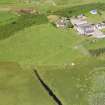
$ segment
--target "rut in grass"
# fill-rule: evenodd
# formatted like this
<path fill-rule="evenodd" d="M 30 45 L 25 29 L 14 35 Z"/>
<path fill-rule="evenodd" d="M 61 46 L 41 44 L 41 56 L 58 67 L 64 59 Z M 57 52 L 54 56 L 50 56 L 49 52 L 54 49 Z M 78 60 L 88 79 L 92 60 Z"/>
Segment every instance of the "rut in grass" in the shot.
<path fill-rule="evenodd" d="M 35 75 L 41 84 L 47 92 L 53 99 L 56 103 L 58 105 L 63 105 L 61 101 L 50 88 L 42 79 L 37 71 L 38 70 L 34 70 Z"/>

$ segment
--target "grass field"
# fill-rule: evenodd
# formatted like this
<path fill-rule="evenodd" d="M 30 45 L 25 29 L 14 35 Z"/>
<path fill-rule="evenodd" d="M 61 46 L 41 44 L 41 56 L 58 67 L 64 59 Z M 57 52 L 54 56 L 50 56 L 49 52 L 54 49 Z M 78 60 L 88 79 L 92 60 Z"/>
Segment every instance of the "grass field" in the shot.
<path fill-rule="evenodd" d="M 7 39 L 1 41 L 0 43 L 0 47 L 2 51 L 1 53 L 0 51 L 0 57 L 1 61 L 3 60 L 7 61 L 9 60 L 19 62 L 23 67 L 27 65 L 42 64 L 61 64 L 68 63 L 72 62 L 72 60 L 81 56 L 82 56 L 78 49 L 75 49 L 75 46 L 78 46 L 78 43 L 85 39 L 84 38 L 80 38 L 80 36 L 76 35 L 76 33 L 71 30 L 65 31 L 67 30 L 60 30 L 55 28 L 50 24 L 42 24 L 44 25 L 34 26 L 33 26 L 27 29 L 24 29 L 24 31 L 20 31 L 20 32 L 15 34 L 14 36 Z M 6 43 L 8 44 L 5 44 Z"/>
<path fill-rule="evenodd" d="M 18 15 L 12 11 L 0 11 L 0 105 L 56 105 L 55 101 L 52 99 L 39 82 L 37 78 L 34 74 L 32 69 L 35 68 L 37 69 L 40 75 L 45 82 L 53 91 L 61 101 L 62 101 L 63 105 L 105 105 L 104 99 L 105 93 L 104 95 L 105 89 L 104 91 L 105 83 L 104 81 L 105 77 L 105 53 L 97 57 L 92 55 L 88 50 L 96 50 L 101 48 L 105 49 L 105 39 L 98 39 L 87 37 L 80 36 L 74 29 L 58 29 L 48 22 L 47 16 L 50 14 L 54 14 L 64 16 L 75 16 L 79 14 L 84 13 L 88 17 L 88 21 L 93 23 L 97 23 L 105 20 L 105 0 L 34 0 L 30 3 L 19 2 L 16 0 L 0 0 L 0 8 L 4 8 L 8 7 L 15 8 L 20 8 L 33 7 L 39 11 L 40 15 L 24 14 L 20 14 Z M 98 15 L 93 16 L 88 12 L 92 9 L 97 9 L 102 12 L 102 16 Z"/>
<path fill-rule="evenodd" d="M 17 63 L 9 62 L 4 62 L 0 63 L 0 104 L 3 105 L 35 105 L 33 104 L 40 105 L 55 105 L 54 101 L 51 99 L 47 93 L 40 84 L 37 79 L 32 72 L 33 71 L 30 71 L 22 70 L 18 64 Z"/>
<path fill-rule="evenodd" d="M 104 89 L 105 84 L 104 80 L 105 76 L 105 62 L 99 61 L 99 60 L 88 59 L 83 62 L 82 60 L 74 66 L 68 65 L 64 66 L 66 67 L 59 66 L 53 67 L 47 66 L 39 67 L 39 72 L 44 81 L 48 84 L 59 98 L 62 101 L 63 105 L 91 105 L 104 104 L 104 98 L 103 100 L 105 93 L 104 95 L 105 87 Z M 91 64 L 90 60 L 93 62 Z"/>

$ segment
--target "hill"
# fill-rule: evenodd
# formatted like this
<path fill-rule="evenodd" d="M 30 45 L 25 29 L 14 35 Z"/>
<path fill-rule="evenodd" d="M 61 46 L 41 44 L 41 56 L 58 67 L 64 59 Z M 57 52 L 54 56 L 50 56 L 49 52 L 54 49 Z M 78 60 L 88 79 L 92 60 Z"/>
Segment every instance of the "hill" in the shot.
<path fill-rule="evenodd" d="M 0 105 L 55 105 L 56 102 L 54 97 L 54 93 L 59 100 L 65 105 L 105 105 L 104 98 L 105 94 L 104 93 L 105 81 L 104 83 L 105 75 L 105 66 L 104 68 L 105 60 L 105 39 L 98 39 L 91 37 L 82 36 L 78 34 L 73 28 L 67 29 L 60 29 L 56 27 L 51 23 L 49 21 L 47 17 L 50 15 L 54 15 L 62 17 L 75 17 L 83 13 L 87 18 L 88 22 L 96 24 L 105 21 L 105 0 L 31 0 L 28 2 L 21 0 L 0 0 Z M 95 15 L 93 15 L 89 12 L 95 8 L 99 13 Z M 33 71 L 37 70 L 42 80 L 41 82 L 38 78 Z M 27 12 L 30 9 L 35 10 L 35 13 Z M 48 89 L 52 90 L 53 95 Z M 104 28 L 102 31 L 105 32 Z"/>

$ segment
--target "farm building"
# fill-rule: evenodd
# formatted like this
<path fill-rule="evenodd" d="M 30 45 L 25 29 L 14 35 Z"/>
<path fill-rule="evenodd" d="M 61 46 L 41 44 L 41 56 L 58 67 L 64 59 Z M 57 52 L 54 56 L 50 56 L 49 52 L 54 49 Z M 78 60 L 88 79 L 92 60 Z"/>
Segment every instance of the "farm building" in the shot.
<path fill-rule="evenodd" d="M 93 25 L 89 24 L 81 24 L 83 25 L 75 26 L 75 27 L 78 32 L 82 35 L 88 35 L 86 36 L 91 35 L 92 35 L 96 29 L 97 28 Z"/>
<path fill-rule="evenodd" d="M 63 18 L 59 18 L 56 22 L 55 21 L 56 27 L 61 28 L 69 28 L 74 25 L 71 24 L 71 22 L 69 18 L 61 17 Z"/>
<path fill-rule="evenodd" d="M 94 15 L 98 14 L 97 13 L 97 10 L 95 9 L 93 10 L 91 10 L 90 13 Z"/>
<path fill-rule="evenodd" d="M 72 24 L 74 25 L 78 25 L 85 24 L 87 23 L 86 18 L 85 16 L 81 15 L 78 16 L 70 19 Z"/>
<path fill-rule="evenodd" d="M 96 29 L 95 25 L 90 24 L 86 21 L 86 17 L 82 15 L 83 16 L 78 16 L 75 18 L 71 18 L 71 22 L 74 26 L 74 28 L 80 33 L 78 34 L 84 35 L 88 35 L 86 36 L 91 35 L 92 35 Z"/>
<path fill-rule="evenodd" d="M 105 23 L 98 23 L 100 24 L 96 24 L 96 28 L 100 30 L 105 28 Z"/>
<path fill-rule="evenodd" d="M 97 30 L 93 33 L 93 37 L 98 38 L 105 38 L 105 37 L 104 33 L 99 30 Z"/>
<path fill-rule="evenodd" d="M 105 37 L 104 33 L 99 30 L 105 28 L 105 23 L 104 22 L 94 25 L 96 24 L 90 24 L 86 19 L 87 17 L 82 14 L 81 15 L 74 17 L 70 18 L 62 17 L 58 19 L 57 19 L 55 23 L 56 27 L 61 28 L 73 28 L 73 26 L 75 30 L 81 35 L 86 36 L 90 36 L 90 35 L 97 38 L 104 38 Z"/>

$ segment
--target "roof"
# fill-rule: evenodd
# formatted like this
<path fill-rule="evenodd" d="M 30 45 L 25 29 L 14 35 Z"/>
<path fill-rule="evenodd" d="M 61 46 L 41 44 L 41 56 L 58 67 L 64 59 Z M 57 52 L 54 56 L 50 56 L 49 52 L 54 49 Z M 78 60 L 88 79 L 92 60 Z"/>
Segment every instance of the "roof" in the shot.
<path fill-rule="evenodd" d="M 95 9 L 93 10 L 91 10 L 90 13 L 93 14 L 97 14 L 97 10 Z"/>
<path fill-rule="evenodd" d="M 105 28 L 105 23 L 100 23 L 96 25 L 99 27 L 103 27 L 104 26 Z"/>
<path fill-rule="evenodd" d="M 89 24 L 82 24 L 84 25 L 80 25 L 79 28 L 82 28 L 80 29 L 84 30 L 85 33 L 91 33 L 95 31 L 93 30 L 95 30 L 93 25 Z"/>

